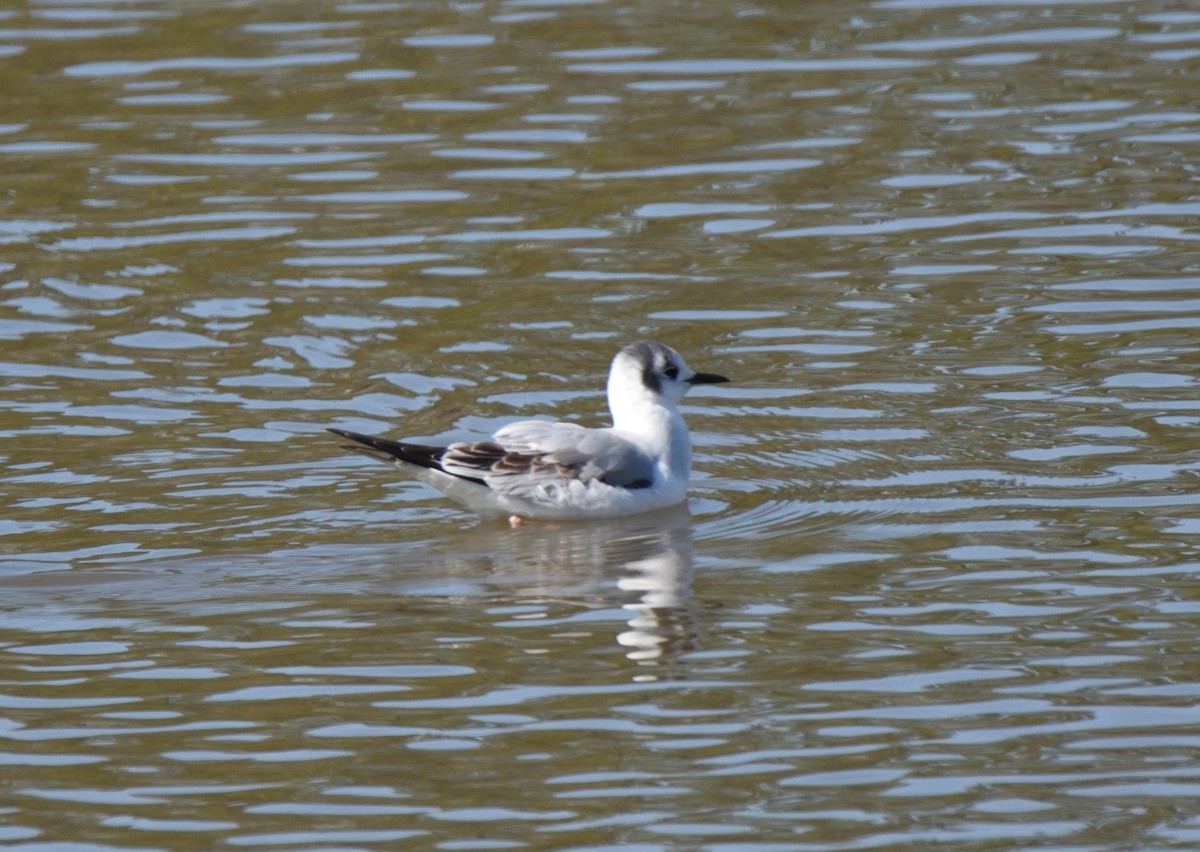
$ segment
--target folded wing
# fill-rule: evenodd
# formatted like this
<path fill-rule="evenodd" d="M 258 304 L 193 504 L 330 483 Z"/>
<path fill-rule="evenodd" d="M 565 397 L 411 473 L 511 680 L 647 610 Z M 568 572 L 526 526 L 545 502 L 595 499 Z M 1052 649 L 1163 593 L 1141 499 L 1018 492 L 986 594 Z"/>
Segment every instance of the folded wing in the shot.
<path fill-rule="evenodd" d="M 585 486 L 593 482 L 626 489 L 647 488 L 653 483 L 655 468 L 651 459 L 634 445 L 606 429 L 589 429 L 575 424 L 543 421 L 522 421 L 503 427 L 491 441 L 453 443 L 441 457 L 441 467 L 447 473 L 466 478 L 481 479 L 495 491 L 528 498 L 535 497 L 539 489 L 576 483 Z"/>

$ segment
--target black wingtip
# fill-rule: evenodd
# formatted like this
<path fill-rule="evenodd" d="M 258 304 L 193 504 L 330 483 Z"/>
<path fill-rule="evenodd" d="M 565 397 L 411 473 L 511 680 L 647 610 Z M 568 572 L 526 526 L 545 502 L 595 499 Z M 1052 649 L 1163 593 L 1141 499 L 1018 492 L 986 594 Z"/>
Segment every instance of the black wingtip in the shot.
<path fill-rule="evenodd" d="M 342 448 L 362 453 L 367 448 L 391 455 L 386 448 L 380 446 L 382 439 L 350 431 L 334 428 L 326 428 L 326 431 L 353 442 L 352 444 L 342 444 Z"/>
<path fill-rule="evenodd" d="M 346 439 L 362 444 L 370 445 L 373 439 L 369 436 L 345 430 L 330 427 L 326 427 L 325 431 Z"/>
<path fill-rule="evenodd" d="M 441 470 L 441 457 L 446 448 L 401 442 L 340 429 L 327 427 L 326 431 L 355 443 L 341 445 L 346 449 L 365 454 L 377 459 L 388 462 L 401 461 L 427 468 Z"/>

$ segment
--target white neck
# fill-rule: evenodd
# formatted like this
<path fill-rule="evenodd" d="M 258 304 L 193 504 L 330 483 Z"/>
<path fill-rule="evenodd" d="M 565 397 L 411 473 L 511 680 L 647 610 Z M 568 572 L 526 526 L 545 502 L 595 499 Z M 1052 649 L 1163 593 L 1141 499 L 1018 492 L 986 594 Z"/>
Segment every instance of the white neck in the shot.
<path fill-rule="evenodd" d="M 691 439 L 678 407 L 666 403 L 660 398 L 639 387 L 632 394 L 627 387 L 616 394 L 610 382 L 609 403 L 614 430 L 635 443 L 673 474 L 686 476 L 690 473 L 691 455 Z"/>

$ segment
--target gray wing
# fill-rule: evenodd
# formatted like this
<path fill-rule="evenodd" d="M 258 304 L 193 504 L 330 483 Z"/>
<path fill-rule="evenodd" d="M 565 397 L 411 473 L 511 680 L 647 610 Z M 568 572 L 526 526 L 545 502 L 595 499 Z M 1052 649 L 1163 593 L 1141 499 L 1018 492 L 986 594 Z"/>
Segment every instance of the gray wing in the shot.
<path fill-rule="evenodd" d="M 552 483 L 577 481 L 585 485 L 597 481 L 613 487 L 635 489 L 648 487 L 653 483 L 655 468 L 653 461 L 633 444 L 607 429 L 589 429 L 576 424 L 540 421 L 521 421 L 507 426 L 497 432 L 492 441 L 451 444 L 441 458 L 442 469 L 454 475 L 482 479 L 495 490 L 520 496 Z"/>

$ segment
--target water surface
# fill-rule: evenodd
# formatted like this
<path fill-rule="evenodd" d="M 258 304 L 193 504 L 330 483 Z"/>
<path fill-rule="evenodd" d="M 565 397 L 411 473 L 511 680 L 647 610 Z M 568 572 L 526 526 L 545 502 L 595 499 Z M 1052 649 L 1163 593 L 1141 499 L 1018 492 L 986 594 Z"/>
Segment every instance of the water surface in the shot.
<path fill-rule="evenodd" d="M 598 849 L 831 850 L 945 845 L 957 849 L 1191 849 L 1199 843 L 1194 600 L 1198 565 L 1196 150 L 1200 129 L 1191 66 L 1200 54 L 1200 15 L 1164 2 L 558 3 L 25 3 L 0 13 L 0 164 L 6 176 L 0 203 L 0 767 L 0 842 L 22 849 Z M 482 523 L 426 487 L 339 450 L 326 425 L 437 441 L 479 435 L 528 412 L 600 424 L 607 361 L 636 337 L 658 338 L 735 381 L 688 397 L 697 468 L 689 509 L 594 525 Z"/>

